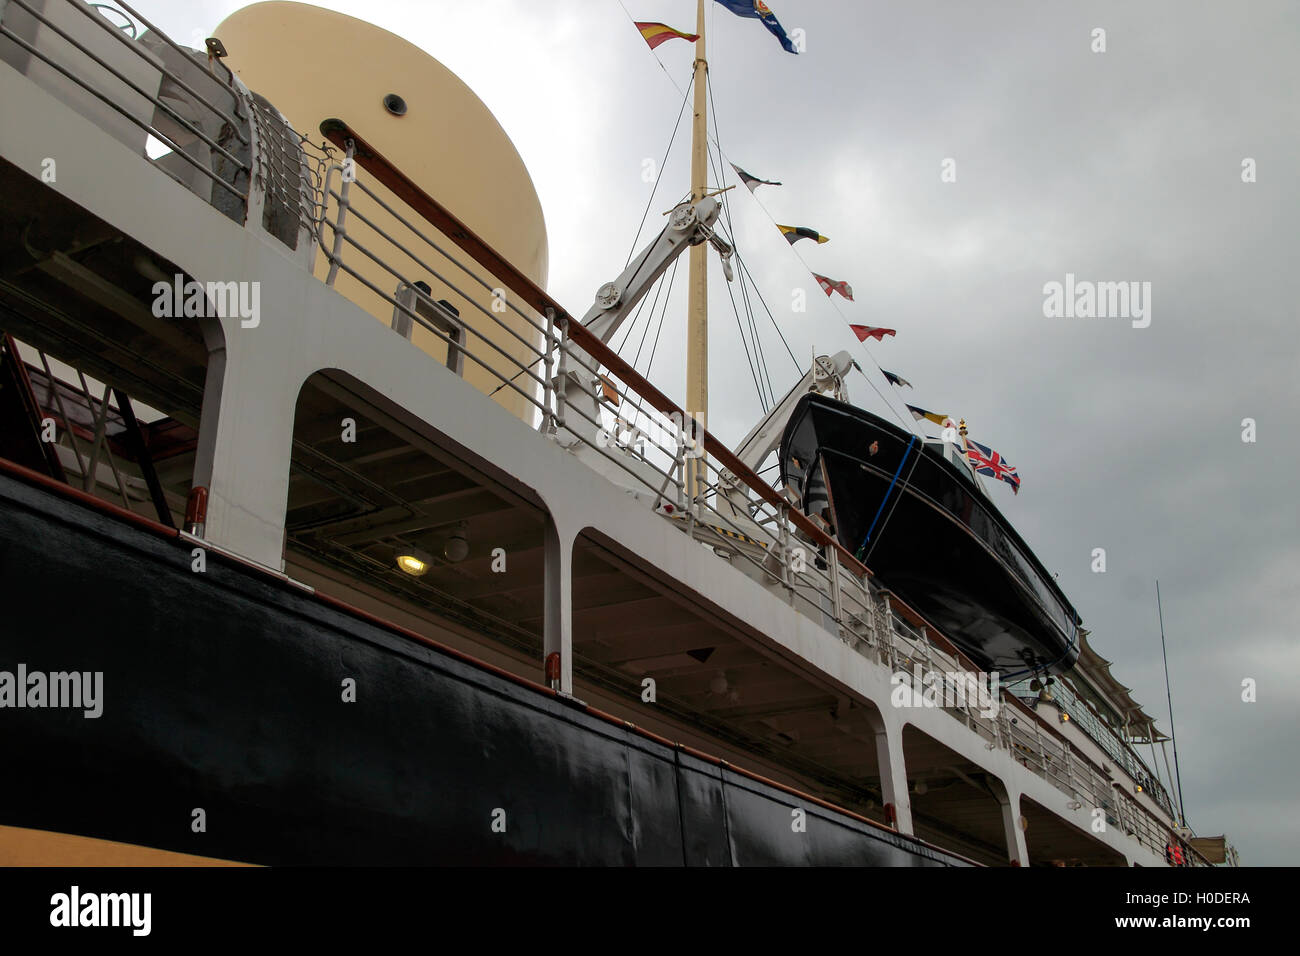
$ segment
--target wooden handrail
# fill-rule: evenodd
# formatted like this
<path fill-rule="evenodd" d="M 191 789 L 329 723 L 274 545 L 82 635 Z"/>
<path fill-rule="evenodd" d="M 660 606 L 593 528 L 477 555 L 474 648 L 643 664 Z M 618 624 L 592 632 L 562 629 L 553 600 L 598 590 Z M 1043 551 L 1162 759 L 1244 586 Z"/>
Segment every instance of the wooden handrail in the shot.
<path fill-rule="evenodd" d="M 681 415 L 683 423 L 695 420 L 578 321 L 554 299 L 495 250 L 462 221 L 402 173 L 373 146 L 340 119 L 327 119 L 320 124 L 321 133 L 342 150 L 352 141 L 354 160 L 427 222 L 432 225 L 541 316 L 550 311 L 576 345 L 628 385 L 658 411 L 668 416 Z M 789 503 L 705 428 L 699 428 L 706 451 L 733 475 L 765 501 L 783 511 Z M 813 541 L 837 554 L 842 564 L 861 579 L 872 577 L 870 570 L 834 538 L 797 510 L 789 509 L 789 520 Z M 894 594 L 888 599 L 909 620 L 933 634 L 939 644 L 965 666 L 978 673 L 979 669 L 950 639 Z M 1037 713 L 1012 694 L 1008 695 L 1011 705 L 1038 724 L 1080 760 L 1100 774 L 1101 770 Z"/>
<path fill-rule="evenodd" d="M 413 182 L 343 120 L 327 119 L 319 125 L 323 135 L 342 150 L 351 141 L 355 161 L 423 219 L 442 233 L 521 300 L 543 316 L 549 311 L 563 324 L 570 339 L 600 364 L 606 367 L 657 410 L 666 415 L 681 415 L 683 423 L 695 420 L 580 323 L 540 287 L 496 251 L 453 213 Z M 703 435 L 704 449 L 745 485 L 774 507 L 782 509 L 789 503 L 704 427 L 694 433 Z M 865 580 L 872 572 L 841 544 L 805 516 L 791 508 L 789 520 L 820 546 L 832 549 L 850 572 Z"/>

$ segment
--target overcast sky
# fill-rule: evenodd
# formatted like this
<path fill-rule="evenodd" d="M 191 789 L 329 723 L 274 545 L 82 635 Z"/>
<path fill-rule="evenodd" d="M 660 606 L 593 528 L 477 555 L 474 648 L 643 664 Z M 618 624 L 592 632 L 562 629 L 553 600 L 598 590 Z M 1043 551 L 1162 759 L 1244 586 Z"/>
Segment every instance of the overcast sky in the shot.
<path fill-rule="evenodd" d="M 996 502 L 1059 579 L 1116 675 L 1168 730 L 1154 581 L 1161 581 L 1187 818 L 1202 836 L 1227 832 L 1249 865 L 1300 863 L 1299 652 L 1294 623 L 1300 598 L 1299 456 L 1287 430 L 1300 403 L 1297 293 L 1300 124 L 1300 8 L 1292 0 L 1209 3 L 877 2 L 770 0 L 786 29 L 806 32 L 806 53 L 789 56 L 762 27 L 711 4 L 709 50 L 721 145 L 730 160 L 783 186 L 731 193 L 738 244 L 797 357 L 849 348 L 891 405 L 855 373 L 853 400 L 895 418 L 905 401 L 970 420 L 971 434 L 1019 467 L 1023 490 L 991 489 Z M 694 0 L 622 0 L 475 0 L 333 0 L 321 4 L 399 32 L 459 74 L 491 108 L 521 153 L 540 194 L 550 236 L 550 292 L 572 312 L 585 312 L 598 285 L 620 273 L 653 186 L 642 179 L 643 160 L 663 157 L 690 73 L 691 45 L 673 40 L 651 55 L 627 16 L 694 30 Z M 761 413 L 728 299 L 714 295 L 710 427 L 732 443 Z M 1045 318 L 1044 283 L 1078 280 L 1150 282 L 1150 327 L 1136 329 L 1128 318 Z M 179 40 L 199 43 L 239 0 L 137 0 L 138 7 Z M 651 378 L 682 399 L 684 303 L 669 310 Z M 649 213 L 653 224 L 688 188 L 684 129 Z M 764 315 L 763 346 L 778 396 L 800 375 Z M 794 251 L 818 272 L 852 283 L 856 302 L 827 301 Z M 771 221 L 817 228 L 832 241 L 789 248 Z M 863 351 L 846 322 L 894 327 L 898 336 Z M 915 384 L 900 395 L 881 380 L 876 363 Z M 808 289 L 808 313 L 792 313 L 792 289 Z M 1091 571 L 1093 548 L 1106 548 L 1106 573 Z M 1258 681 L 1258 702 L 1242 702 L 1244 679 Z M 1257 442 L 1242 442 L 1243 418 L 1257 421 Z M 944 159 L 956 160 L 956 183 L 940 181 Z M 1093 29 L 1105 28 L 1106 52 L 1093 52 Z M 1241 181 L 1245 158 L 1255 160 L 1257 182 Z"/>

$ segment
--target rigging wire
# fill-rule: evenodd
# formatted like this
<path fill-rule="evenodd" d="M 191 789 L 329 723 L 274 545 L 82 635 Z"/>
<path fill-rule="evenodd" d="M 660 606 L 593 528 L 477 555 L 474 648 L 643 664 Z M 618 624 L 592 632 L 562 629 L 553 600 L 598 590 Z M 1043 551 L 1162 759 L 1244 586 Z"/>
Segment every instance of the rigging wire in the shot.
<path fill-rule="evenodd" d="M 749 333 L 754 342 L 755 363 L 758 369 L 751 369 L 765 414 L 771 406 L 776 404 L 774 389 L 766 357 L 754 318 L 752 304 L 748 295 L 748 288 L 743 273 L 738 273 L 740 277 L 740 284 L 742 300 L 745 304 L 746 318 L 749 328 Z M 732 283 L 727 283 L 727 291 L 741 331 L 742 344 L 745 342 L 745 334 L 732 288 Z M 735 256 L 736 243 L 733 230 L 726 225 L 720 225 L 719 230 L 731 245 Z M 765 380 L 769 401 L 764 401 L 762 384 Z M 724 202 L 724 212 L 727 206 Z"/>
<path fill-rule="evenodd" d="M 790 347 L 762 293 L 750 270 L 737 249 L 734 256 L 742 276 L 742 293 L 744 289 L 743 280 L 747 278 L 770 320 L 797 370 L 802 368 Z M 891 399 L 886 397 L 867 374 L 859 366 L 859 371 L 863 371 L 863 378 L 881 400 L 884 405 L 903 426 L 905 430 L 919 437 L 922 441 L 924 449 L 925 434 L 918 431 L 918 422 L 914 419 L 909 421 L 910 413 L 906 416 L 901 414 Z M 899 500 L 907 488 L 912 474 L 921 457 L 919 452 L 902 481 L 899 493 L 880 527 L 876 540 L 883 534 L 897 506 Z M 676 89 L 683 94 L 683 102 L 677 125 L 674 129 L 674 138 L 681 121 L 681 116 L 684 112 L 686 99 L 694 82 L 694 71 L 692 71 L 692 78 L 685 91 L 676 82 L 653 51 L 647 50 Z M 723 197 L 723 207 L 726 220 L 728 226 L 727 237 L 735 250 L 735 232 L 732 226 L 728 198 L 724 192 Z M 714 118 L 714 129 L 716 135 L 717 128 L 717 111 L 713 99 L 711 81 L 706 70 L 706 88 Z M 811 274 L 812 270 L 799 252 L 792 244 L 788 244 L 788 248 L 793 252 L 806 272 Z M 751 191 L 751 196 L 775 228 L 775 220 L 762 202 Z M 879 372 L 881 368 L 870 349 L 866 347 L 865 342 L 859 342 L 860 347 Z M 716 146 L 719 160 L 725 162 L 729 161 L 716 136 L 711 138 L 712 145 Z M 845 324 L 850 324 L 847 317 L 836 303 L 828 298 L 828 302 Z M 635 21 L 621 0 L 618 1 L 629 21 L 635 26 Z M 874 548 L 874 541 L 863 559 L 864 564 Z M 642 221 L 642 228 L 644 224 L 645 215 L 648 215 L 649 205 Z M 652 348 L 651 363 L 653 362 L 654 348 Z M 658 336 L 657 332 L 655 345 L 657 348 Z M 662 329 L 662 315 L 659 328 Z M 756 349 L 758 346 L 758 341 L 756 336 Z M 641 405 L 638 401 L 638 413 Z M 773 401 L 775 405 L 775 397 L 773 392 Z M 640 227 L 638 233 L 638 241 L 640 233 Z M 627 259 L 630 263 L 631 256 Z"/>
<path fill-rule="evenodd" d="M 763 414 L 767 414 L 769 407 L 755 363 L 751 357 L 749 346 L 745 334 L 740 315 L 730 283 L 728 283 L 727 289 L 737 323 L 738 330 L 751 375 L 752 380 L 759 398 Z M 759 353 L 760 346 L 756 340 L 755 345 L 755 353 Z"/>
<path fill-rule="evenodd" d="M 736 320 L 742 343 L 763 414 L 767 414 L 770 407 L 776 403 L 770 375 L 768 370 L 761 340 L 757 333 L 742 277 L 741 285 L 742 297 L 746 304 L 747 319 L 754 345 L 752 358 L 731 281 L 725 284 Z M 712 149 L 707 149 L 707 158 L 716 180 L 725 189 L 720 195 L 726 226 L 722 231 L 734 250 L 736 245 L 730 217 L 729 201 L 725 191 L 727 183 Z M 717 125 L 717 113 L 715 107 L 712 111 L 715 139 L 720 144 L 720 132 Z M 706 82 L 712 103 L 711 86 Z M 765 396 L 763 385 L 765 379 L 767 391 Z"/>
<path fill-rule="evenodd" d="M 715 162 L 714 149 L 707 150 L 710 165 L 714 172 L 715 178 L 722 188 L 721 197 L 725 226 L 724 235 L 731 245 L 734 253 L 737 247 L 736 232 L 731 214 L 728 178 L 726 174 L 724 152 L 722 148 L 718 113 L 713 95 L 711 76 L 706 72 L 706 88 L 713 125 L 714 135 L 712 142 L 717 145 Z M 744 301 L 751 334 L 755 344 L 755 351 L 763 376 L 766 380 L 771 405 L 775 405 L 776 399 L 766 357 L 754 318 L 752 303 L 742 274 L 740 283 L 742 300 Z"/>
<path fill-rule="evenodd" d="M 680 259 L 674 260 L 672 272 L 666 284 L 666 293 L 664 297 L 664 306 L 660 314 L 659 320 L 644 376 L 649 380 L 660 337 L 671 299 L 671 293 L 675 280 Z M 636 400 L 636 422 L 643 414 L 643 407 L 644 397 L 638 393 Z M 647 331 L 649 326 L 647 321 Z M 635 369 L 635 360 L 633 365 Z"/>
<path fill-rule="evenodd" d="M 772 313 L 747 267 L 737 251 L 736 259 L 754 287 L 755 294 L 758 296 L 797 369 L 803 368 L 786 341 Z M 909 416 L 902 416 L 893 404 L 875 385 L 863 371 L 863 375 L 876 393 L 906 429 L 924 439 L 924 435 L 917 432 L 914 421 L 908 422 Z M 683 95 L 682 113 L 684 111 L 686 98 L 694 81 L 694 70 L 685 91 L 669 72 L 660 59 L 648 46 L 647 52 L 677 91 Z M 717 112 L 712 93 L 711 78 L 706 70 L 706 86 L 714 119 L 715 134 L 717 127 Z M 711 138 L 713 145 L 717 147 L 718 156 L 721 161 L 730 162 L 716 135 Z M 775 220 L 761 201 L 751 192 L 752 197 L 775 227 Z M 859 343 L 870 360 L 879 371 L 880 367 L 874 356 L 864 343 Z M 628 20 L 635 27 L 636 22 L 623 2 L 619 0 L 619 4 Z M 806 271 L 812 272 L 800 253 L 791 245 L 790 247 Z M 841 319 L 848 325 L 848 320 L 837 304 L 828 300 Z M 724 201 L 724 210 L 730 225 L 729 203 Z M 734 230 L 729 230 L 733 238 L 734 247 Z M 716 15 L 716 9 L 710 12 Z"/>
<path fill-rule="evenodd" d="M 664 157 L 655 173 L 655 180 L 630 250 L 625 263 L 625 270 L 635 254 L 647 218 L 662 178 L 662 173 L 666 166 L 674 142 L 677 134 L 680 129 L 686 106 L 694 80 L 694 76 L 688 84 L 679 111 Z"/>
<path fill-rule="evenodd" d="M 1172 743 L 1174 758 L 1174 774 L 1177 788 L 1179 823 L 1185 825 L 1186 821 L 1185 807 L 1182 793 L 1176 741 L 1176 732 L 1172 704 L 1172 698 L 1167 659 L 1167 653 L 1163 623 L 1163 617 L 1158 580 L 1156 580 L 1156 590 L 1164 666 L 1171 730 L 1170 736 Z"/>

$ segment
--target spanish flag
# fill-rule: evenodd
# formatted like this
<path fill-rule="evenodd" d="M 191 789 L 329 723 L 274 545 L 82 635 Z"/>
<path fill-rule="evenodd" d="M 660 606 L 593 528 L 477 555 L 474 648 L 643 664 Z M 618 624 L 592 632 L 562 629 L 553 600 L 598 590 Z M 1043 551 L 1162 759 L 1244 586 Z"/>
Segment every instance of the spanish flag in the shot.
<path fill-rule="evenodd" d="M 665 41 L 675 38 L 680 38 L 693 42 L 699 39 L 697 34 L 687 34 L 669 27 L 665 24 L 656 22 L 644 22 L 634 21 L 635 25 L 649 46 L 652 50 Z"/>
<path fill-rule="evenodd" d="M 788 243 L 792 245 L 800 239 L 807 238 L 815 240 L 818 244 L 823 244 L 829 241 L 828 237 L 823 236 L 816 231 L 806 227 L 777 224 L 777 227 L 787 239 Z"/>

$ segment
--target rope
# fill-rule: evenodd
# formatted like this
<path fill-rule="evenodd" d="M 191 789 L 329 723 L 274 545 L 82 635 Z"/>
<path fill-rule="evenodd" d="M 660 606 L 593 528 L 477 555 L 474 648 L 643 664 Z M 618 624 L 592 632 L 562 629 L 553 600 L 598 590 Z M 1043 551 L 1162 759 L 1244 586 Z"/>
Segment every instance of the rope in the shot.
<path fill-rule="evenodd" d="M 630 262 L 636 251 L 647 218 L 662 177 L 660 174 L 665 167 L 682 120 L 690 91 L 694 81 L 692 76 L 692 81 L 687 85 L 687 89 L 683 96 L 682 104 L 667 147 L 664 157 L 656 171 L 655 181 L 635 237 L 625 263 L 625 269 Z"/>

